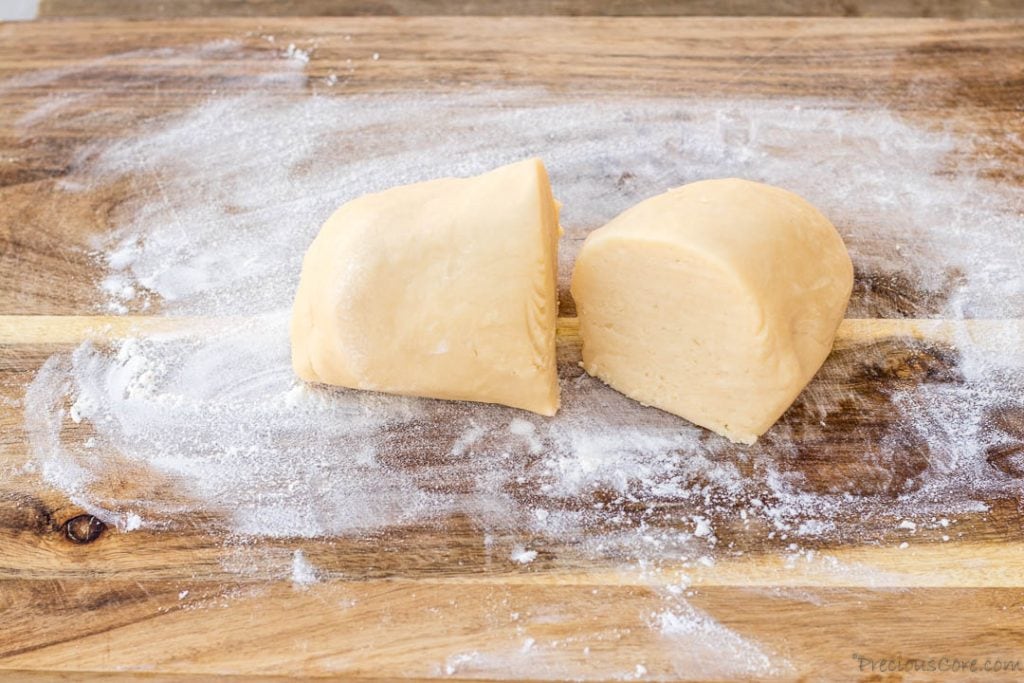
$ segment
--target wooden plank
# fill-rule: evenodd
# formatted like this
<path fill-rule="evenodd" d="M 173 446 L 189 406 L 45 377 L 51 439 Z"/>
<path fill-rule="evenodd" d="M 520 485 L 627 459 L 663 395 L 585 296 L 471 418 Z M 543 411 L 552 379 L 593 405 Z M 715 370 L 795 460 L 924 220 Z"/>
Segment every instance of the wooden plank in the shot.
<path fill-rule="evenodd" d="M 346 58 L 364 58 L 375 51 L 384 57 L 355 71 L 346 83 L 347 92 L 446 90 L 458 82 L 543 86 L 578 92 L 622 93 L 622 74 L 629 73 L 632 93 L 677 95 L 698 87 L 703 96 L 845 97 L 864 104 L 881 103 L 896 110 L 990 109 L 1011 111 L 1017 103 L 1014 79 L 1024 25 L 1021 21 L 871 20 L 762 18 L 741 20 L 723 18 L 665 19 L 583 17 L 435 18 L 331 18 L 311 24 L 303 18 L 222 19 L 187 19 L 171 23 L 110 20 L 40 21 L 0 26 L 0 76 L 10 76 L 32 69 L 73 66 L 87 59 L 148 48 L 175 47 L 225 39 L 242 40 L 253 60 L 211 60 L 199 74 L 193 63 L 154 59 L 145 53 L 127 54 L 96 65 L 91 78 L 76 87 L 94 91 L 112 76 L 146 66 L 150 78 L 178 78 L 173 93 L 144 89 L 133 92 L 141 109 L 203 94 L 215 83 L 229 90 L 253 86 L 263 65 L 258 58 L 277 56 L 282 46 L 268 43 L 262 36 L 274 34 L 284 44 L 296 38 L 315 48 L 306 72 L 314 78 L 343 67 Z M 15 105 L 34 92 L 28 83 L 22 88 L 5 88 L 5 103 Z M 82 38 L 73 45 L 59 40 L 70 32 Z M 291 84 L 262 83 L 272 92 Z M 11 119 L 0 129 L 10 135 Z"/>
<path fill-rule="evenodd" d="M 672 654 L 673 638 L 665 637 L 658 653 L 645 640 L 645 622 L 659 600 L 649 589 L 629 586 L 601 586 L 584 592 L 581 600 L 579 587 L 463 586 L 454 602 L 447 587 L 393 582 L 319 585 L 303 591 L 279 584 L 226 597 L 199 584 L 186 600 L 178 600 L 176 591 L 143 593 L 131 584 L 108 587 L 134 599 L 133 619 L 101 607 L 89 612 L 90 621 L 75 623 L 81 647 L 69 648 L 59 638 L 5 659 L 28 668 L 41 659 L 52 661 L 54 670 L 105 670 L 114 663 L 110 652 L 121 653 L 116 662 L 127 670 L 211 675 L 235 670 L 256 676 L 266 672 L 247 654 L 255 647 L 268 648 L 278 655 L 280 670 L 305 671 L 312 660 L 325 675 L 492 678 L 511 670 L 529 679 L 566 679 L 602 670 L 612 675 L 631 675 L 636 667 L 621 665 L 622 660 L 640 663 L 652 677 L 693 680 Z M 992 589 L 898 591 L 824 590 L 774 591 L 702 589 L 695 603 L 710 615 L 729 615 L 724 624 L 734 632 L 748 634 L 775 633 L 764 649 L 776 652 L 782 670 L 799 670 L 814 678 L 851 678 L 867 675 L 852 655 L 877 658 L 901 656 L 1017 659 L 1020 616 L 1000 607 L 1019 598 L 1019 591 Z M 58 583 L 51 588 L 69 608 L 96 601 L 99 596 L 85 587 Z M 725 640 L 703 656 L 740 657 Z M 146 623 L 156 619 L 164 632 L 159 640 L 148 637 Z M 933 615 L 947 612 L 949 602 L 964 608 L 937 624 Z M 879 616 L 894 612 L 903 615 L 899 621 Z M 286 621 L 276 616 L 285 609 L 294 617 Z M 503 605 L 501 617 L 494 618 L 494 604 Z M 205 601 L 221 607 L 195 609 Z M 38 600 L 51 591 L 40 590 L 32 598 Z M 728 663 L 741 671 L 745 661 Z M 774 628 L 780 619 L 788 628 Z M 820 653 L 825 664 L 812 658 Z"/>
<path fill-rule="evenodd" d="M 125 337 L 175 333 L 196 335 L 251 323 L 255 319 L 242 316 L 223 318 L 212 318 L 177 316 L 80 316 L 0 315 L 0 345 L 10 346 L 48 344 L 62 345 L 79 343 L 85 340 L 107 341 Z M 835 348 L 841 350 L 898 337 L 955 346 L 959 343 L 996 347 L 998 340 L 1013 336 L 1024 336 L 1024 321 L 989 319 L 946 320 L 938 319 L 851 319 L 843 320 L 837 333 Z M 578 333 L 578 319 L 574 317 L 559 317 L 556 330 L 558 343 L 568 351 L 577 353 L 581 344 Z"/>
<path fill-rule="evenodd" d="M 1020 18 L 1024 12 L 1024 8 L 1012 0 L 992 0 L 982 3 L 965 0 L 732 0 L 650 0 L 641 3 L 633 2 L 594 0 L 433 0 L 191 0 L 171 3 L 155 3 L 142 0 L 41 0 L 39 11 L 41 17 L 89 16 L 145 18 L 243 16 L 449 16 L 453 15 L 520 16 L 525 15 L 546 16 L 772 16 L 947 18 Z"/>
<path fill-rule="evenodd" d="M 4 552 L 0 578 L 11 591 L 25 582 L 139 582 L 168 589 L 202 580 L 210 585 L 259 587 L 268 582 L 290 580 L 293 551 L 302 550 L 326 583 L 378 582 L 397 581 L 451 588 L 455 594 L 461 586 L 627 586 L 665 588 L 678 584 L 682 577 L 695 588 L 724 587 L 859 589 L 1020 589 L 1020 572 L 1024 566 L 1024 533 L 1012 525 L 1020 519 L 1015 506 L 1003 506 L 958 522 L 955 541 L 942 542 L 939 529 L 914 533 L 912 550 L 899 550 L 899 540 L 906 537 L 891 517 L 878 525 L 876 542 L 869 544 L 812 543 L 819 559 L 793 558 L 768 547 L 764 539 L 748 540 L 743 554 L 724 554 L 712 565 L 665 561 L 657 572 L 644 572 L 618 561 L 589 558 L 567 545 L 548 542 L 542 555 L 526 567 L 484 550 L 483 531 L 466 520 L 453 518 L 431 525 L 413 526 L 367 538 L 355 536 L 315 539 L 264 539 L 255 550 L 250 539 L 228 544 L 220 533 L 203 530 L 203 520 L 193 520 L 172 530 L 148 529 L 126 532 L 108 528 L 87 545 L 69 540 L 64 524 L 83 512 L 75 505 L 60 506 L 59 497 L 45 494 L 18 497 L 11 486 L 0 489 L 0 547 Z M 743 543 L 741 530 L 722 528 L 723 539 Z"/>
<path fill-rule="evenodd" d="M 723 560 L 713 568 L 684 568 L 649 574 L 589 562 L 574 567 L 558 560 L 558 552 L 525 568 L 482 556 L 469 528 L 415 529 L 380 539 L 279 540 L 264 546 L 254 562 L 251 545 L 225 546 L 220 538 L 195 532 L 107 531 L 87 546 L 68 542 L 60 531 L 60 511 L 37 523 L 26 521 L 26 507 L 6 501 L 0 513 L 0 602 L 5 609 L 5 637 L 0 643 L 0 671 L 146 671 L 185 675 L 294 673 L 366 677 L 454 675 L 458 677 L 517 675 L 538 679 L 629 673 L 639 662 L 653 675 L 684 677 L 692 670 L 693 641 L 648 628 L 653 615 L 671 613 L 663 594 L 684 572 L 692 582 L 686 603 L 708 614 L 732 632 L 757 642 L 779 667 L 811 677 L 851 677 L 864 673 L 853 654 L 868 658 L 906 657 L 1016 658 L 1021 644 L 1020 573 L 1024 565 L 1024 542 L 994 541 L 944 544 L 923 539 L 908 553 L 893 546 L 822 549 L 835 564 L 789 563 L 775 554 L 755 554 Z M 304 587 L 283 580 L 295 549 L 303 549 L 320 573 L 320 581 Z M 718 634 L 714 651 L 720 656 L 750 657 L 748 650 L 730 651 L 730 639 Z"/>
<path fill-rule="evenodd" d="M 1019 126 L 1019 64 L 1024 62 L 1024 22 L 781 20 L 505 19 L 328 19 L 311 26 L 300 19 L 184 21 L 173 24 L 136 22 L 36 23 L 0 26 L 0 79 L 11 79 L 0 91 L 0 104 L 8 114 L 0 122 L 0 202 L 5 208 L 0 230 L 0 314 L 95 314 L 104 301 L 95 283 L 102 270 L 90 255 L 92 240 L 114 223 L 125 194 L 136 197 L 156 191 L 153 178 L 133 178 L 131 188 L 115 184 L 64 195 L 61 202 L 45 201 L 72 170 L 71 161 L 97 141 L 141 130 L 151 120 L 203 102 L 213 90 L 226 96 L 259 90 L 269 96 L 295 97 L 294 83 L 264 78 L 289 40 L 316 47 L 303 71 L 310 87 L 355 59 L 361 64 L 346 79 L 343 93 L 445 92 L 457 84 L 533 87 L 577 95 L 621 93 L 625 74 L 636 95 L 667 96 L 696 92 L 708 97 L 793 97 L 832 98 L 900 111 L 924 124 L 1003 141 L 977 145 L 970 153 L 987 160 L 1004 181 L 1024 184 L 1024 150 L 1001 133 Z M 938 313 L 943 292 L 917 291 L 910 282 L 858 271 L 855 316 L 931 317 Z M 212 44 L 224 40 L 239 41 L 242 56 L 205 61 L 162 59 L 147 51 L 183 45 Z M 60 117 L 40 118 L 27 137 L 16 121 L 45 104 L 55 88 L 74 96 Z M 157 88 L 122 88 L 131 73 L 141 70 Z M 34 86 L 29 74 L 47 68 L 56 80 Z M 571 226 L 566 239 L 577 245 L 590 226 Z M 97 97 L 104 102 L 104 117 L 87 116 Z M 573 315 L 571 296 L 562 291 L 563 315 Z M 261 36 L 274 34 L 280 44 L 271 44 Z"/>
<path fill-rule="evenodd" d="M 824 493 L 854 481 L 860 495 L 877 496 L 882 502 L 899 498 L 905 480 L 928 463 L 928 445 L 909 434 L 901 446 L 906 452 L 883 457 L 883 468 L 864 468 L 864 453 L 874 450 L 879 434 L 893 433 L 904 418 L 891 401 L 901 388 L 918 384 L 948 385 L 957 383 L 956 344 L 975 338 L 983 345 L 994 339 L 1019 338 L 1024 321 L 850 320 L 845 321 L 836 350 L 808 391 L 783 418 L 780 428 L 790 437 L 762 440 L 768 456 L 788 461 L 807 489 Z M 11 471 L 18 472 L 32 460 L 25 433 L 22 398 L 25 387 L 48 358 L 88 338 L 101 342 L 124 335 L 207 335 L 225 329 L 237 329 L 238 321 L 141 317 L 99 319 L 27 316 L 0 318 L 18 339 L 0 346 L 0 399 L 0 455 Z M 483 540 L 484 531 L 467 519 L 457 517 L 403 530 L 400 536 L 389 538 L 389 553 L 374 558 L 380 536 L 330 541 L 329 546 L 341 557 L 325 559 L 327 568 L 350 577 L 366 571 L 365 560 L 373 558 L 369 577 L 471 574 L 508 571 L 508 562 L 493 562 Z M 943 581 L 939 565 L 948 564 L 961 581 L 977 582 L 976 569 L 995 582 L 1017 574 L 1014 545 L 1024 539 L 1020 515 L 1024 499 L 1011 496 L 986 500 L 989 509 L 960 515 L 954 537 L 961 543 L 993 542 L 1003 555 L 1009 574 L 999 574 L 989 564 L 962 565 L 969 558 L 979 561 L 988 553 L 971 545 L 939 550 L 933 569 L 914 575 L 913 582 Z M 19 539 L 18 528 L 27 527 L 60 540 L 66 522 L 86 512 L 54 492 L 41 489 L 32 469 L 0 486 L 6 497 L 12 534 Z M 902 572 L 903 566 L 893 552 L 906 535 L 899 525 L 905 513 L 882 506 L 865 519 L 855 514 L 832 520 L 838 527 L 832 538 L 856 538 L 856 543 L 880 546 L 877 557 L 850 555 L 852 565 L 879 563 L 887 571 Z M 180 536 L 168 536 L 169 547 L 152 555 L 162 557 L 160 571 L 193 572 L 197 564 L 208 569 L 224 559 L 224 550 L 210 537 L 195 538 L 184 545 Z M 701 514 L 702 502 L 665 499 L 622 510 L 634 525 L 643 521 L 653 531 L 686 530 L 690 514 Z M 727 517 L 715 528 L 720 543 L 754 558 L 784 548 L 787 542 L 771 540 L 762 524 L 749 525 L 737 516 Z M 556 572 L 591 576 L 609 565 L 588 557 L 571 543 L 552 542 L 533 566 Z M 559 335 L 563 382 L 569 382 L 581 372 L 572 366 L 580 355 L 576 319 L 560 319 Z M 433 436 L 440 445 L 437 456 L 420 453 L 401 467 L 411 472 L 429 469 L 444 460 L 452 428 L 438 425 Z M 160 518 L 167 528 L 188 534 L 193 528 L 221 528 L 220 513 L 211 510 L 207 517 L 168 515 Z M 949 530 L 935 525 L 915 532 L 913 561 L 933 543 L 945 547 Z M 803 539 L 803 546 L 834 554 L 854 551 L 837 541 Z M 115 555 L 98 555 L 90 570 L 125 571 L 113 562 Z M 716 457 L 739 464 L 745 459 L 742 447 L 722 450 Z M 170 503 L 183 492 L 158 487 L 150 492 Z M 534 491 L 527 487 L 515 493 L 523 505 L 534 499 Z M 828 429 L 820 428 L 811 416 L 828 415 Z M 1 555 L 14 559 L 20 555 L 16 544 Z M 183 548 L 194 564 L 175 559 Z M 854 395 L 857 411 L 845 408 Z M 802 455 L 794 461 L 790 452 L 795 446 Z M 743 564 L 736 577 L 756 565 Z M 84 441 L 86 431 L 69 438 Z M 163 573 L 148 578 L 168 578 Z"/>

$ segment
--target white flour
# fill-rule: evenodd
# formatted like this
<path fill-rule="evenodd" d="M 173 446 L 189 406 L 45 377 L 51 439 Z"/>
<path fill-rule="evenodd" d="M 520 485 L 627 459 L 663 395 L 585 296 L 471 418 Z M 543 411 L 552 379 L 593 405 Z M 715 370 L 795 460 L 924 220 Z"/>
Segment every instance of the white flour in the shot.
<path fill-rule="evenodd" d="M 861 272 L 876 286 L 907 284 L 923 293 L 912 314 L 978 317 L 1024 317 L 1024 255 L 1020 251 L 1023 197 L 981 177 L 979 168 L 948 170 L 949 157 L 972 144 L 951 134 L 917 129 L 884 112 L 866 113 L 809 103 L 679 100 L 626 103 L 589 97 L 581 102 L 540 92 L 470 92 L 447 96 L 395 97 L 307 97 L 285 102 L 252 96 L 215 100 L 146 135 L 82 150 L 77 173 L 64 182 L 70 188 L 126 181 L 139 188 L 113 214 L 118 227 L 96 247 L 112 271 L 103 286 L 115 310 L 141 310 L 155 294 L 174 313 L 256 313 L 289 306 L 301 257 L 322 221 L 342 202 L 363 193 L 440 175 L 468 175 L 531 155 L 542 155 L 550 170 L 556 195 L 564 204 L 561 270 L 563 287 L 582 236 L 637 201 L 679 184 L 703 178 L 739 175 L 788 187 L 820 207 L 841 229 Z M 862 296 L 854 300 L 850 317 L 894 314 L 892 303 Z"/>
<path fill-rule="evenodd" d="M 291 579 L 294 586 L 298 588 L 304 588 L 316 583 L 319 581 L 319 576 L 316 568 L 310 563 L 301 549 L 293 551 L 292 560 L 292 566 Z"/>
<path fill-rule="evenodd" d="M 793 673 L 788 664 L 780 661 L 701 612 L 684 600 L 672 596 L 666 609 L 651 615 L 652 623 L 666 639 L 683 638 L 688 643 L 694 643 L 704 646 L 693 648 L 681 655 L 679 664 L 684 671 L 687 666 L 702 671 L 714 670 L 723 678 L 743 678 L 756 671 L 761 677 L 779 676 Z"/>
<path fill-rule="evenodd" d="M 701 178 L 737 175 L 785 186 L 819 206 L 841 228 L 862 279 L 849 316 L 1024 317 L 1024 233 L 1021 196 L 985 177 L 983 163 L 971 160 L 972 141 L 912 125 L 887 112 L 865 113 L 824 102 L 582 99 L 536 91 L 464 92 L 443 96 L 345 96 L 340 85 L 329 96 L 219 97 L 126 139 L 82 148 L 62 192 L 97 192 L 119 182 L 135 188 L 113 213 L 114 228 L 94 245 L 108 275 L 98 285 L 105 308 L 115 312 L 155 311 L 226 318 L 218 333 L 123 339 L 104 349 L 87 343 L 49 360 L 26 392 L 25 411 L 32 451 L 46 481 L 106 521 L 128 528 L 170 525 L 187 512 L 240 537 L 313 537 L 377 533 L 405 525 L 443 524 L 465 514 L 504 558 L 530 571 L 543 562 L 608 561 L 656 578 L 662 567 L 708 567 L 766 539 L 801 561 L 814 561 L 800 544 L 850 539 L 856 519 L 879 515 L 933 529 L 933 520 L 985 509 L 982 498 L 1020 492 L 1024 461 L 1013 415 L 1020 415 L 1024 370 L 1017 330 L 982 347 L 963 337 L 946 375 L 877 379 L 883 410 L 899 411 L 899 428 L 879 439 L 854 428 L 847 435 L 874 473 L 869 481 L 821 485 L 810 475 L 829 466 L 804 457 L 801 447 L 827 431 L 831 419 L 870 414 L 870 399 L 848 387 L 870 369 L 885 370 L 885 353 L 871 349 L 833 358 L 793 412 L 754 448 L 739 448 L 667 414 L 641 407 L 579 372 L 572 349 L 561 349 L 563 409 L 548 420 L 511 409 L 304 387 L 294 379 L 288 361 L 287 316 L 303 253 L 325 217 L 347 198 L 434 175 L 467 175 L 534 154 L 544 158 L 563 209 L 562 288 L 582 236 L 633 203 L 667 188 Z M 778 669 L 764 650 L 712 621 L 676 593 L 650 621 L 665 638 L 682 638 L 713 667 L 712 642 L 739 653 L 721 675 L 768 675 Z M 315 583 L 316 573 L 298 550 L 291 558 L 296 585 Z M 23 127 L 45 121 L 58 105 L 24 115 Z M 309 54 L 289 46 L 287 70 Z M 1006 454 L 996 468 L 987 461 L 993 451 Z"/>

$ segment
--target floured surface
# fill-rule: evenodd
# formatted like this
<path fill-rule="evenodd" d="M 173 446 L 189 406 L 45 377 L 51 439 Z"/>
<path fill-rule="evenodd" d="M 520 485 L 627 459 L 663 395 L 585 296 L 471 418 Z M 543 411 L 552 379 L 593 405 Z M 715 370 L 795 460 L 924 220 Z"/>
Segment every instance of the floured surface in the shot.
<path fill-rule="evenodd" d="M 633 204 L 670 187 L 710 177 L 746 177 L 791 189 L 821 209 L 836 224 L 857 261 L 859 291 L 848 317 L 1021 317 L 1024 311 L 1019 221 L 1024 202 L 1012 188 L 984 179 L 985 166 L 955 158 L 976 143 L 949 133 L 922 130 L 887 112 L 846 111 L 844 102 L 653 100 L 638 102 L 576 100 L 531 90 L 520 92 L 470 91 L 459 95 L 410 97 L 317 96 L 279 104 L 256 96 L 214 100 L 143 137 L 82 151 L 80 170 L 62 182 L 64 191 L 101 191 L 102 183 L 155 185 L 158 194 L 133 195 L 115 214 L 116 228 L 95 247 L 112 272 L 104 283 L 112 312 L 145 311 L 154 293 L 169 311 L 210 314 L 259 312 L 290 304 L 300 259 L 322 221 L 340 204 L 363 193 L 440 176 L 466 176 L 533 155 L 542 155 L 564 208 L 561 219 L 567 230 L 560 261 L 562 298 L 567 298 L 567 276 L 582 237 Z M 897 254 L 890 251 L 893 234 L 899 235 Z M 409 125 L 432 120 L 438 125 Z"/>
<path fill-rule="evenodd" d="M 1024 367 L 1016 319 L 1024 315 L 1020 189 L 991 176 L 987 160 L 972 152 L 1000 141 L 964 138 L 935 124 L 912 123 L 884 110 L 859 112 L 848 103 L 823 101 L 577 98 L 542 90 L 468 90 L 446 95 L 347 96 L 328 84 L 307 95 L 301 61 L 286 52 L 266 65 L 266 78 L 295 85 L 295 99 L 216 95 L 195 107 L 146 123 L 129 139 L 84 143 L 58 187 L 55 202 L 123 194 L 89 256 L 101 267 L 96 311 L 200 315 L 227 320 L 216 332 L 132 338 L 56 354 L 31 380 L 22 400 L 31 458 L 17 474 L 36 478 L 120 529 L 174 530 L 199 519 L 232 550 L 227 572 L 287 578 L 295 591 L 314 595 L 330 577 L 307 554 L 260 552 L 280 538 L 390 539 L 421 529 L 469 529 L 488 557 L 524 571 L 609 569 L 656 587 L 656 605 L 639 615 L 651 638 L 664 639 L 665 659 L 633 662 L 615 676 L 644 677 L 649 669 L 704 676 L 791 674 L 786 654 L 742 635 L 695 607 L 688 576 L 755 552 L 777 554 L 787 561 L 886 585 L 884 570 L 838 564 L 829 554 L 847 545 L 882 544 L 896 553 L 960 540 L 959 521 L 1019 495 L 1024 475 Z M 737 447 L 668 415 L 636 405 L 579 372 L 577 347 L 566 340 L 559 349 L 564 409 L 551 421 L 499 407 L 416 400 L 301 386 L 288 368 L 286 321 L 302 252 L 330 210 L 359 193 L 440 175 L 465 175 L 532 154 L 543 155 L 565 209 L 561 264 L 564 315 L 573 313 L 564 288 L 579 241 L 589 231 L 641 198 L 698 178 L 739 175 L 787 187 L 820 207 L 845 235 L 858 275 L 850 317 L 1004 318 L 1005 334 L 978 344 L 968 338 L 853 343 L 834 354 L 804 395 L 755 448 Z M 415 673 L 581 675 L 562 661 L 564 644 L 515 630 L 507 648 L 491 652 L 459 648 Z M 21 119 L 26 135 L 52 115 L 73 126 L 81 110 L 73 98 Z M 494 620 L 515 627 L 514 610 L 498 603 L 485 608 Z M 181 59 L 235 48 L 221 44 Z"/>

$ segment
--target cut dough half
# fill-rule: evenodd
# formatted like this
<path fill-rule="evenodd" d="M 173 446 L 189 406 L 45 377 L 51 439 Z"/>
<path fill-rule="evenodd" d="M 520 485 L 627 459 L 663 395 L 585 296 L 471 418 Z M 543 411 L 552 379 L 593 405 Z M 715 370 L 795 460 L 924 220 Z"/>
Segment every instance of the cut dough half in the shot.
<path fill-rule="evenodd" d="M 739 179 L 718 179 L 686 185 L 639 203 L 587 237 L 575 265 L 571 287 L 579 317 L 584 369 L 630 397 L 678 415 L 736 441 L 749 444 L 771 427 L 815 374 L 828 355 L 851 294 L 854 271 L 842 239 L 832 224 L 808 202 L 783 189 Z"/>
<path fill-rule="evenodd" d="M 399 394 L 498 403 L 552 416 L 559 406 L 555 350 L 557 240 L 559 236 L 558 211 L 542 161 L 529 159 L 471 178 L 445 178 L 395 188 L 355 199 L 341 207 L 327 220 L 305 256 L 291 323 L 292 363 L 297 375 L 307 381 Z"/>

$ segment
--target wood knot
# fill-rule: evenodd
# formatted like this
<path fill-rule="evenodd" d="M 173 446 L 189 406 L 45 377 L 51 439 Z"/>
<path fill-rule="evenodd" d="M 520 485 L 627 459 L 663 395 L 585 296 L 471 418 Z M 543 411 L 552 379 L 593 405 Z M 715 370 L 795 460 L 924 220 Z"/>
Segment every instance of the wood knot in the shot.
<path fill-rule="evenodd" d="M 106 526 L 101 520 L 91 515 L 86 515 L 82 514 L 69 520 L 65 525 L 65 535 L 71 541 L 78 544 L 86 544 L 95 541 L 101 534 L 105 530 Z"/>

